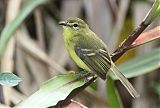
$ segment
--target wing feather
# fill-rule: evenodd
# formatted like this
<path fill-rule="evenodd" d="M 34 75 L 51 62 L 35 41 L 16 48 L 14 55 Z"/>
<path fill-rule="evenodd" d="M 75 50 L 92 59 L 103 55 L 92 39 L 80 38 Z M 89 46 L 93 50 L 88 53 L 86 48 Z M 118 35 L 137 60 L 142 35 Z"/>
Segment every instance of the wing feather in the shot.
<path fill-rule="evenodd" d="M 84 48 L 76 47 L 75 46 L 75 51 L 76 53 L 85 64 L 95 73 L 103 79 L 106 79 L 106 75 L 111 66 L 111 64 L 109 56 L 107 53 L 103 54 L 102 53 L 100 50 L 101 49 L 87 49 L 87 45 L 85 48 L 85 51 Z"/>

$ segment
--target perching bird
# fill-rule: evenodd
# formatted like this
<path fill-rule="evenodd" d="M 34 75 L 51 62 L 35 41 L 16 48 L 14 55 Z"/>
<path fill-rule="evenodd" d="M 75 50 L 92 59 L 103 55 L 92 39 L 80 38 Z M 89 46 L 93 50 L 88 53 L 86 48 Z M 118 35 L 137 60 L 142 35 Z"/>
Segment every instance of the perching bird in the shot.
<path fill-rule="evenodd" d="M 63 32 L 65 45 L 67 50 L 73 59 L 77 64 L 78 66 L 87 71 L 91 73 L 94 73 L 104 80 L 105 80 L 108 72 L 110 70 L 115 74 L 128 91 L 134 98 L 139 97 L 139 95 L 136 91 L 132 85 L 122 73 L 120 72 L 111 59 L 108 53 L 108 49 L 105 43 L 92 31 L 90 29 L 86 23 L 81 19 L 77 18 L 70 18 L 66 21 L 62 21 L 58 23 L 63 26 L 64 31 Z"/>

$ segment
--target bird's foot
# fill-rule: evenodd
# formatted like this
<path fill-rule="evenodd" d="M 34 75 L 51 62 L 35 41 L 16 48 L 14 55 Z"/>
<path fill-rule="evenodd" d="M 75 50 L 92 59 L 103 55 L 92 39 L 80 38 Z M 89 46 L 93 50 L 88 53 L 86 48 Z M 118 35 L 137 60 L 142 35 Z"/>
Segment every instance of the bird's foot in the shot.
<path fill-rule="evenodd" d="M 78 75 L 78 78 L 83 78 L 84 79 L 86 83 L 90 81 L 89 80 L 95 77 L 98 77 L 96 75 L 88 71 L 84 70 L 81 70 L 75 73 Z"/>

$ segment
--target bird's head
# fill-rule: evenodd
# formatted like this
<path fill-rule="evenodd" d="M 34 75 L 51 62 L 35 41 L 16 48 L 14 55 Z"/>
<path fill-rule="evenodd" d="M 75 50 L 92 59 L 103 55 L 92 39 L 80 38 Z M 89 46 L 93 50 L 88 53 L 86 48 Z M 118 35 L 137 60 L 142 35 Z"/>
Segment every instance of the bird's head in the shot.
<path fill-rule="evenodd" d="M 62 25 L 64 28 L 65 29 L 69 30 L 73 32 L 84 32 L 90 28 L 88 26 L 82 19 L 78 18 L 70 18 L 65 21 L 61 21 L 60 20 L 59 25 Z"/>

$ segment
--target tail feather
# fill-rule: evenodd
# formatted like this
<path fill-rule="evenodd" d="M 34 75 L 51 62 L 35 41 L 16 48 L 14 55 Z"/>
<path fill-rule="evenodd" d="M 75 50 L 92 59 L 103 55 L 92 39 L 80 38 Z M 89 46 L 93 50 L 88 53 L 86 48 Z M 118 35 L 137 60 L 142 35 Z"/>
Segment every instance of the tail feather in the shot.
<path fill-rule="evenodd" d="M 136 98 L 140 96 L 138 92 L 136 91 L 132 85 L 128 80 L 119 70 L 112 61 L 112 66 L 111 70 L 118 78 L 128 91 L 131 95 L 132 97 Z"/>

